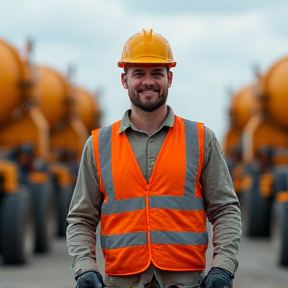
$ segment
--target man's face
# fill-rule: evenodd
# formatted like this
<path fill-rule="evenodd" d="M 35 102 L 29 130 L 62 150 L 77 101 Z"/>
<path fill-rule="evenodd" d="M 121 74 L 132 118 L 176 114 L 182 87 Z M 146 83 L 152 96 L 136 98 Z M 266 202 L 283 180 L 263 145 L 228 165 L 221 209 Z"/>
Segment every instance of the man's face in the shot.
<path fill-rule="evenodd" d="M 126 74 L 122 74 L 121 77 L 123 87 L 128 90 L 128 94 L 131 102 L 135 106 L 146 112 L 151 112 L 156 110 L 164 104 L 166 103 L 168 94 L 168 89 L 171 85 L 173 76 L 172 77 L 172 72 L 168 71 L 166 67 L 160 66 L 132 66 L 128 68 Z"/>

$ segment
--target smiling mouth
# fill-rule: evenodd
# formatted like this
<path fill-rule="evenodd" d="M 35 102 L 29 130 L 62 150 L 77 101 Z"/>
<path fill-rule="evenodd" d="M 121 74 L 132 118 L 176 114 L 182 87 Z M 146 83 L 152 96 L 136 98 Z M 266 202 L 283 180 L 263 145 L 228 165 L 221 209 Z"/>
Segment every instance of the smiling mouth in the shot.
<path fill-rule="evenodd" d="M 160 93 L 161 89 L 140 89 L 136 91 L 139 93 L 150 92 L 148 91 L 152 92 L 155 92 Z"/>

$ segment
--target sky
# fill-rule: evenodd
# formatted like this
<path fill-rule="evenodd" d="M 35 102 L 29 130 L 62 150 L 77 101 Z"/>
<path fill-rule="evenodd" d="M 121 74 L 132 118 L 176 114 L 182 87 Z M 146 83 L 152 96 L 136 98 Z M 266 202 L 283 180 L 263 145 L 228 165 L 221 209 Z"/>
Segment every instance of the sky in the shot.
<path fill-rule="evenodd" d="M 30 0 L 0 0 L 0 38 L 8 42 L 24 54 L 25 40 L 30 39 L 35 43 L 32 58 L 37 65 L 46 65 L 64 74 L 66 74 L 69 66 L 75 67 L 74 83 L 93 93 L 98 93 L 103 116 L 102 125 L 106 126 L 122 118 L 124 113 L 130 106 L 127 90 L 123 89 L 120 80 L 121 69 L 117 66 L 124 44 L 129 37 L 146 29 L 152 29 L 167 39 L 172 49 L 177 66 L 172 70 L 174 75 L 172 86 L 169 90 L 168 103 L 177 115 L 195 121 L 202 122 L 213 130 L 220 144 L 229 126 L 228 113 L 230 101 L 230 90 L 235 92 L 256 81 L 255 66 L 264 74 L 278 60 L 288 55 L 288 1 L 284 0 L 176 0 Z"/>

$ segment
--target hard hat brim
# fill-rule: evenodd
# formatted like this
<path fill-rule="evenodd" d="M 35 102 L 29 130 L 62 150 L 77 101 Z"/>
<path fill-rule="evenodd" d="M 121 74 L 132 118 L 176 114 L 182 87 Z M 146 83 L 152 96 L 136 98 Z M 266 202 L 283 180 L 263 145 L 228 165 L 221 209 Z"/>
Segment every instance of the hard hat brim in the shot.
<path fill-rule="evenodd" d="M 118 67 L 122 68 L 126 65 L 142 64 L 146 66 L 149 65 L 155 65 L 166 66 L 170 68 L 175 67 L 177 63 L 174 61 L 161 59 L 153 57 L 139 57 L 136 59 L 132 59 L 134 60 L 128 61 L 122 60 L 118 61 Z"/>

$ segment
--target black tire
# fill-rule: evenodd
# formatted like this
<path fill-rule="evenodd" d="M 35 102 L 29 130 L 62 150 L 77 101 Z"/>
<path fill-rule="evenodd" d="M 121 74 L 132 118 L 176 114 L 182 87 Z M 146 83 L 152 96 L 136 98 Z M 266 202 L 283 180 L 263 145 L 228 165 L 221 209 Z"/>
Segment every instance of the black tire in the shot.
<path fill-rule="evenodd" d="M 60 237 L 66 237 L 67 221 L 67 217 L 71 200 L 73 192 L 73 186 L 71 185 L 60 185 L 58 181 L 56 176 L 54 179 L 54 191 L 57 204 L 57 225 L 58 227 L 57 232 L 57 236 Z"/>
<path fill-rule="evenodd" d="M 69 185 L 65 186 L 61 186 L 58 192 L 58 236 L 61 237 L 66 237 L 67 221 L 67 217 L 71 200 L 73 191 L 72 187 Z"/>
<path fill-rule="evenodd" d="M 5 193 L 1 195 L 0 204 L 0 251 L 4 261 L 7 264 L 23 264 L 28 262 L 33 255 L 35 244 L 35 236 L 34 217 L 32 201 L 28 192 L 24 188 L 18 191 L 20 192 L 10 193 Z"/>
<path fill-rule="evenodd" d="M 273 206 L 273 211 L 271 219 L 271 237 L 272 247 L 275 253 L 276 261 L 279 265 L 284 266 L 288 266 L 288 202 L 278 202 L 276 200 Z"/>
<path fill-rule="evenodd" d="M 33 202 L 35 214 L 36 235 L 35 244 L 35 252 L 46 252 L 50 250 L 53 244 L 53 242 L 56 236 L 57 223 L 56 216 L 56 202 L 54 196 L 52 184 L 49 181 L 45 183 L 40 183 L 30 182 L 29 186 L 31 195 Z"/>
<path fill-rule="evenodd" d="M 251 169 L 249 172 L 251 175 L 253 180 L 253 184 L 249 190 L 243 192 L 241 196 L 241 209 L 243 228 L 243 234 L 249 237 L 270 237 L 270 226 L 271 210 L 273 197 L 264 197 L 260 195 L 259 190 L 259 172 Z"/>

